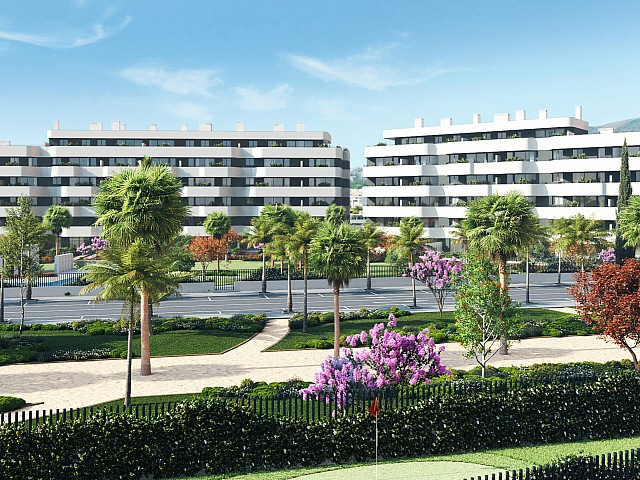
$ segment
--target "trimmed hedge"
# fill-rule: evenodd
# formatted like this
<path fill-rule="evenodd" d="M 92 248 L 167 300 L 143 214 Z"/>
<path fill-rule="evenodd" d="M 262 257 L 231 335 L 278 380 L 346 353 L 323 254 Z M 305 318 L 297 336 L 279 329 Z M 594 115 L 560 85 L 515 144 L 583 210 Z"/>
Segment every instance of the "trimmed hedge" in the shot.
<path fill-rule="evenodd" d="M 26 403 L 24 399 L 15 397 L 7 396 L 0 396 L 0 413 L 5 412 L 9 412 L 23 407 Z"/>
<path fill-rule="evenodd" d="M 247 409 L 206 398 L 180 405 L 162 417 L 134 418 L 129 415 L 102 413 L 86 419 L 39 425 L 34 431 L 16 424 L 0 428 L 0 478 L 13 479 L 44 478 L 91 479 L 99 472 L 102 478 L 140 478 L 144 475 L 158 477 L 259 470 L 318 464 L 325 461 L 343 462 L 371 459 L 374 454 L 374 420 L 364 413 L 310 423 L 282 418 L 259 417 Z M 380 455 L 387 458 L 436 454 L 529 444 L 637 435 L 640 430 L 640 417 L 636 413 L 640 399 L 640 375 L 624 374 L 581 386 L 545 385 L 499 394 L 472 393 L 433 397 L 415 406 L 398 410 L 382 410 L 379 415 Z"/>

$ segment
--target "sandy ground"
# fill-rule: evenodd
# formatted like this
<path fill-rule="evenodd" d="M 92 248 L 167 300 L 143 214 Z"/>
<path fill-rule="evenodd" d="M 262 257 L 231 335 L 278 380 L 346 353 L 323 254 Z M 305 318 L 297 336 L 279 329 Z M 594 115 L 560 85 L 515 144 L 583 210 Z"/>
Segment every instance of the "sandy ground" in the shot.
<path fill-rule="evenodd" d="M 288 333 L 288 319 L 274 319 L 269 322 L 264 331 L 240 346 L 224 354 L 152 358 L 152 375 L 147 377 L 138 376 L 139 360 L 134 360 L 133 396 L 199 392 L 203 387 L 237 385 L 246 377 L 258 381 L 282 381 L 294 378 L 312 380 L 321 362 L 331 352 L 327 350 L 268 352 L 263 351 Z M 83 407 L 124 397 L 126 370 L 126 360 L 107 360 L 9 365 L 0 367 L 0 394 L 19 397 L 34 405 L 25 409 L 44 410 Z M 495 366 L 521 365 L 550 362 L 594 361 L 602 362 L 627 358 L 626 352 L 615 345 L 593 336 L 575 337 L 527 339 L 514 344 L 508 356 L 496 355 L 490 363 Z M 472 368 L 475 361 L 462 357 L 463 349 L 459 344 L 447 343 L 441 360 L 450 368 Z"/>

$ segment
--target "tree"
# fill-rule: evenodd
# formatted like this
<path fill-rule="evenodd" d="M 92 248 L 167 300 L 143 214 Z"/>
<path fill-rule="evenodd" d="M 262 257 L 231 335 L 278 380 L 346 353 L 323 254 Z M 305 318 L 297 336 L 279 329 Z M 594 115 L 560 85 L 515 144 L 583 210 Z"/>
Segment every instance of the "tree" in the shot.
<path fill-rule="evenodd" d="M 370 389 L 387 387 L 393 385 L 404 385 L 429 384 L 431 377 L 451 374 L 441 362 L 441 357 L 444 347 L 437 347 L 426 328 L 416 335 L 402 335 L 392 329 L 396 327 L 396 318 L 390 314 L 387 326 L 382 323 L 375 324 L 369 332 L 363 331 L 359 334 L 347 337 L 346 341 L 352 347 L 364 345 L 367 341 L 371 340 L 371 348 L 354 350 L 347 348 L 343 349 L 343 355 L 337 358 L 328 356 L 315 376 L 315 383 L 300 392 L 305 399 L 310 395 L 315 395 L 317 399 L 332 394 L 336 395 L 337 408 L 345 408 L 350 400 L 349 391 L 359 386 Z"/>
<path fill-rule="evenodd" d="M 40 219 L 35 216 L 31 210 L 33 203 L 31 197 L 21 196 L 18 200 L 18 208 L 8 208 L 5 227 L 6 234 L 2 238 L 2 244 L 0 248 L 0 252 L 4 260 L 5 274 L 17 273 L 20 278 L 21 322 L 18 332 L 22 333 L 25 315 L 25 300 L 32 300 L 32 284 L 39 276 L 41 269 L 39 261 L 39 255 L 45 240 L 45 230 Z"/>
<path fill-rule="evenodd" d="M 550 223 L 550 232 L 553 237 L 551 247 L 558 255 L 558 277 L 557 284 L 561 286 L 562 280 L 562 257 L 564 252 L 568 252 L 570 245 L 567 244 L 566 236 L 569 226 L 570 221 L 563 217 L 556 219 L 552 219 Z"/>
<path fill-rule="evenodd" d="M 247 246 L 257 249 L 261 252 L 262 262 L 261 289 L 261 293 L 267 293 L 266 266 L 266 257 L 265 246 L 272 238 L 271 233 L 272 229 L 268 221 L 260 217 L 253 217 L 251 220 L 251 227 L 245 240 Z"/>
<path fill-rule="evenodd" d="M 426 240 L 424 237 L 424 225 L 422 219 L 416 216 L 402 218 L 400 222 L 400 233 L 392 245 L 392 249 L 396 251 L 401 258 L 408 262 L 409 270 L 417 258 L 423 251 Z M 413 308 L 417 307 L 416 285 L 415 280 L 412 276 L 412 292 Z"/>
<path fill-rule="evenodd" d="M 606 339 L 611 339 L 615 344 L 628 351 L 631 356 L 636 371 L 640 371 L 640 363 L 634 349 L 640 344 L 640 263 L 635 259 L 625 259 L 622 265 L 606 262 L 598 265 L 590 272 L 581 271 L 576 273 L 576 281 L 570 290 L 576 301 L 578 311 L 583 321 L 592 326 L 600 336 Z"/>
<path fill-rule="evenodd" d="M 569 219 L 563 235 L 563 241 L 566 246 L 569 255 L 581 264 L 581 270 L 584 271 L 585 261 L 589 258 L 595 256 L 597 252 L 606 242 L 605 240 L 608 234 L 603 228 L 603 222 L 592 218 L 586 218 L 581 214 L 577 214 Z"/>
<path fill-rule="evenodd" d="M 324 221 L 336 227 L 343 223 L 348 223 L 348 216 L 345 207 L 336 204 L 332 204 L 327 207 L 325 214 Z"/>
<path fill-rule="evenodd" d="M 214 237 L 208 236 L 194 236 L 189 244 L 188 249 L 192 256 L 196 261 L 201 263 L 202 275 L 204 281 L 208 263 L 212 261 L 216 256 L 216 245 L 217 241 Z"/>
<path fill-rule="evenodd" d="M 499 350 L 495 347 L 506 335 L 508 341 L 517 324 L 516 306 L 511 300 L 507 291 L 502 289 L 493 264 L 486 258 L 469 256 L 465 263 L 463 273 L 456 278 L 456 305 L 454 313 L 456 324 L 456 330 L 462 344 L 466 349 L 466 356 L 475 359 L 482 369 L 482 377 L 485 378 L 486 367 L 489 361 Z"/>
<path fill-rule="evenodd" d="M 371 254 L 372 250 L 380 246 L 382 242 L 384 234 L 375 223 L 368 221 L 361 226 L 361 236 L 363 244 L 367 252 L 367 271 L 366 290 L 371 290 Z"/>
<path fill-rule="evenodd" d="M 147 255 L 149 261 L 166 262 L 166 252 L 175 245 L 175 241 L 188 217 L 188 206 L 181 199 L 182 182 L 174 176 L 168 166 L 161 164 L 152 164 L 146 156 L 136 169 L 128 169 L 120 171 L 101 182 L 94 202 L 97 219 L 96 224 L 103 227 L 103 237 L 108 240 L 111 246 L 127 249 L 137 242 L 141 242 L 150 248 L 139 248 L 140 253 Z M 151 375 L 149 344 L 150 324 L 149 317 L 149 305 L 154 293 L 143 284 L 140 288 L 141 314 L 141 375 Z"/>
<path fill-rule="evenodd" d="M 461 259 L 454 257 L 447 257 L 441 256 L 439 252 L 428 251 L 422 256 L 420 256 L 418 261 L 411 266 L 410 273 L 411 277 L 425 284 L 433 294 L 438 306 L 441 318 L 442 317 L 445 300 L 451 290 L 456 277 L 461 273 L 463 268 Z"/>
<path fill-rule="evenodd" d="M 338 358 L 340 351 L 340 290 L 343 286 L 347 286 L 350 280 L 364 272 L 366 259 L 366 252 L 361 240 L 358 229 L 346 223 L 341 224 L 337 227 L 325 221 L 318 231 L 316 237 L 312 240 L 309 250 L 309 258 L 312 269 L 319 274 L 324 276 L 333 287 L 334 299 L 334 357 Z"/>
<path fill-rule="evenodd" d="M 50 230 L 55 236 L 55 252 L 56 256 L 59 255 L 60 237 L 63 229 L 71 227 L 72 216 L 67 207 L 60 205 L 51 205 L 47 210 L 43 218 L 43 225 L 46 230 Z"/>
<path fill-rule="evenodd" d="M 128 326 L 127 361 L 127 376 L 125 396 L 125 406 L 129 406 L 131 399 L 132 341 L 136 321 L 134 313 L 134 308 L 136 301 L 146 295 L 155 300 L 176 292 L 180 287 L 181 274 L 172 271 L 175 256 L 171 254 L 165 257 L 158 257 L 154 255 L 154 247 L 139 240 L 128 247 L 112 246 L 100 252 L 100 260 L 85 267 L 85 278 L 88 283 L 80 292 L 85 293 L 100 288 L 102 289 L 94 298 L 94 302 L 122 299 L 130 309 Z M 143 363 L 150 355 L 149 335 L 143 334 L 144 324 L 141 317 L 140 327 L 141 331 L 141 355 Z M 141 306 L 146 304 L 140 299 Z"/>
<path fill-rule="evenodd" d="M 305 212 L 300 212 L 294 225 L 294 229 L 290 239 L 290 248 L 294 254 L 294 258 L 300 258 L 302 262 L 303 274 L 303 332 L 306 333 L 308 320 L 308 283 L 309 261 L 309 251 L 310 245 L 315 236 L 320 225 L 319 220 L 315 219 Z"/>
<path fill-rule="evenodd" d="M 628 245 L 618 228 L 621 212 L 627 207 L 632 194 L 632 189 L 629 166 L 629 157 L 626 139 L 625 137 L 622 149 L 621 160 L 619 188 L 616 208 L 616 224 L 615 247 L 616 263 L 622 264 L 624 259 L 629 258 L 634 258 L 635 254 L 635 246 Z"/>
<path fill-rule="evenodd" d="M 625 208 L 619 213 L 617 225 L 617 232 L 624 241 L 626 245 L 634 249 L 634 257 L 635 255 L 635 250 L 640 244 L 640 196 L 631 196 Z"/>
<path fill-rule="evenodd" d="M 231 221 L 228 215 L 224 213 L 220 212 L 213 212 L 205 218 L 203 223 L 204 227 L 206 233 L 217 239 L 221 239 L 225 235 L 231 230 Z"/>
<path fill-rule="evenodd" d="M 509 256 L 524 250 L 538 241 L 542 234 L 539 218 L 534 214 L 532 206 L 519 191 L 510 191 L 503 195 L 495 194 L 480 198 L 469 203 L 465 216 L 460 223 L 461 235 L 468 240 L 469 250 L 488 255 L 497 264 L 501 289 L 506 293 L 508 286 L 507 260 Z M 508 354 L 506 333 L 502 338 L 500 354 Z"/>

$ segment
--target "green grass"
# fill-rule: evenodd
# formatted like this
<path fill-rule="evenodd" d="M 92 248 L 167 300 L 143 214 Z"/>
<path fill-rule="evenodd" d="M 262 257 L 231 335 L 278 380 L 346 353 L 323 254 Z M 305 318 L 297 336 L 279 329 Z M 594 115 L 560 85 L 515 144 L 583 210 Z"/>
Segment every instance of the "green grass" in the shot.
<path fill-rule="evenodd" d="M 618 439 L 575 442 L 509 448 L 442 456 L 411 458 L 382 464 L 393 467 L 385 467 L 387 472 L 393 472 L 393 476 L 381 476 L 381 478 L 410 479 L 410 478 L 435 479 L 461 478 L 505 470 L 524 468 L 536 465 L 544 465 L 576 454 L 597 455 L 616 451 L 640 448 L 640 436 Z M 188 480 L 194 478 L 205 480 L 216 480 L 233 477 L 237 480 L 285 480 L 295 478 L 346 480 L 357 478 L 375 478 L 375 467 L 372 462 L 337 466 L 333 465 L 248 474 L 198 477 L 181 477 L 172 480 Z M 469 464 L 460 469 L 460 465 L 447 462 L 465 462 Z M 446 462 L 443 464 L 437 463 L 431 466 L 423 462 Z M 456 468 L 455 477 L 444 476 L 452 472 Z M 488 470 L 480 467 L 484 465 L 493 468 Z M 324 475 L 317 475 L 323 472 L 329 472 Z"/>
<path fill-rule="evenodd" d="M 306 334 L 299 330 L 291 330 L 287 336 L 268 349 L 272 351 L 296 349 L 296 345 L 311 340 L 329 340 L 333 343 L 333 323 L 310 325 Z M 453 312 L 443 312 L 442 319 L 438 312 L 421 312 L 397 318 L 398 328 L 404 328 L 421 329 L 433 324 L 439 330 L 445 331 L 454 329 L 455 320 Z M 551 310 L 539 308 L 521 310 L 522 319 L 526 322 L 532 322 L 553 325 L 575 324 L 576 328 L 588 328 L 578 320 L 567 320 L 568 314 Z M 351 335 L 370 330 L 374 324 L 388 320 L 385 318 L 377 319 L 364 319 L 341 321 L 341 335 Z"/>
<path fill-rule="evenodd" d="M 141 404 L 163 403 L 174 402 L 179 402 L 193 399 L 201 396 L 201 393 L 188 393 L 184 394 L 180 394 L 160 395 L 150 396 L 132 397 L 131 401 L 132 405 Z M 114 407 L 118 406 L 122 408 L 124 401 L 124 397 L 113 401 L 93 405 L 94 409 L 98 409 Z"/>
<path fill-rule="evenodd" d="M 153 334 L 150 339 L 152 356 L 203 354 L 220 353 L 237 345 L 250 338 L 254 334 L 248 333 L 225 331 L 195 330 L 179 330 Z M 127 350 L 127 336 L 113 335 L 90 335 L 74 331 L 40 331 L 26 331 L 21 335 L 46 343 L 48 351 L 69 350 L 90 350 L 102 348 Z M 135 335 L 133 343 L 134 355 L 140 355 L 140 348 L 139 335 Z M 16 336 L 14 332 L 0 332 L 0 338 Z"/>

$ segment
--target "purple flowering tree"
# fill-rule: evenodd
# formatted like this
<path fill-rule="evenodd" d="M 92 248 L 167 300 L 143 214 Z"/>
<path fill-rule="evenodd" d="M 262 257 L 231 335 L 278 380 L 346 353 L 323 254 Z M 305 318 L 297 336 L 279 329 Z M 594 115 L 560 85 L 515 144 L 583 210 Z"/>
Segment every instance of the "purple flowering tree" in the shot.
<path fill-rule="evenodd" d="M 445 301 L 451 290 L 452 285 L 456 276 L 462 272 L 463 266 L 463 260 L 455 257 L 447 257 L 441 256 L 439 252 L 427 251 L 424 255 L 420 256 L 418 262 L 409 265 L 411 277 L 425 284 L 435 297 L 441 317 L 442 315 Z"/>
<path fill-rule="evenodd" d="M 327 357 L 321 366 L 321 370 L 315 374 L 315 383 L 300 391 L 305 401 L 310 394 L 327 401 L 335 395 L 338 408 L 345 408 L 350 403 L 350 391 L 357 387 L 363 387 L 368 389 L 388 387 L 394 385 L 413 385 L 421 383 L 430 383 L 430 377 L 451 373 L 441 362 L 441 354 L 445 348 L 436 346 L 427 329 L 422 330 L 418 335 L 402 335 L 390 328 L 396 327 L 396 317 L 390 314 L 387 326 L 382 323 L 375 324 L 369 332 L 363 331 L 359 334 L 347 337 L 347 342 L 352 348 L 371 342 L 370 348 L 353 350 L 349 348 L 343 348 L 339 358 Z"/>
<path fill-rule="evenodd" d="M 615 262 L 616 258 L 616 256 L 614 248 L 611 248 L 607 249 L 603 249 L 599 252 L 598 256 L 598 260 L 599 260 L 603 263 L 611 263 Z"/>
<path fill-rule="evenodd" d="M 75 250 L 82 255 L 89 255 L 94 254 L 108 247 L 107 241 L 101 238 L 96 236 L 97 237 L 93 237 L 91 243 L 88 245 L 82 244 Z"/>

